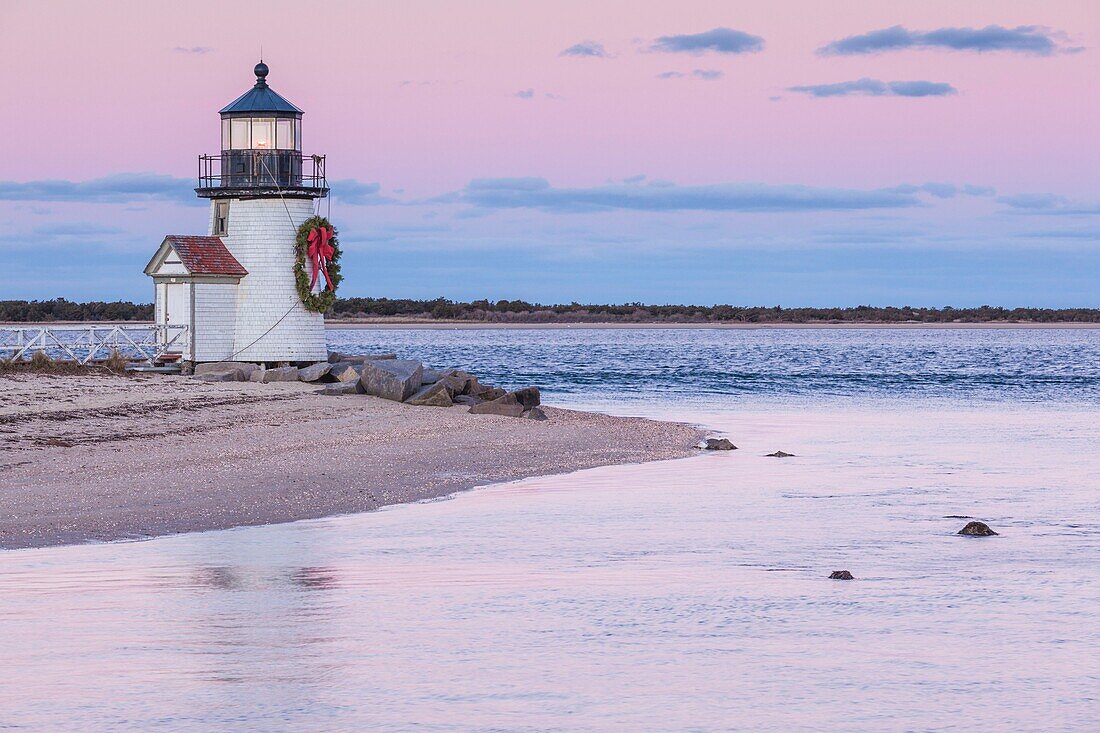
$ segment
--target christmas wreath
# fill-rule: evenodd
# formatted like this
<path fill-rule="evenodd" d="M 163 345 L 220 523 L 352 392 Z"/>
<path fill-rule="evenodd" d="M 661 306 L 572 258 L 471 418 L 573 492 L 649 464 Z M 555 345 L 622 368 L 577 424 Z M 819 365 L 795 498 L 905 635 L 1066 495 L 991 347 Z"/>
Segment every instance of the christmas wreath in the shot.
<path fill-rule="evenodd" d="M 313 216 L 305 221 L 298 229 L 296 240 L 295 278 L 298 293 L 307 310 L 323 313 L 332 307 L 336 297 L 336 289 L 341 279 L 339 261 L 340 253 L 335 230 L 325 217 Z M 318 282 L 323 279 L 321 290 L 315 292 Z"/>

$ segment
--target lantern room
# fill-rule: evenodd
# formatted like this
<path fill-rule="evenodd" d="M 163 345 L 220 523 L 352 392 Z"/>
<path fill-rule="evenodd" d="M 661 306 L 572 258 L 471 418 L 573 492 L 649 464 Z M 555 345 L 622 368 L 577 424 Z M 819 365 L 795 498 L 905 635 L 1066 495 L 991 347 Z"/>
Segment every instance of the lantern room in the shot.
<path fill-rule="evenodd" d="M 324 156 L 311 156 L 302 160 L 302 110 L 273 90 L 267 83 L 269 67 L 261 61 L 255 67 L 256 80 L 254 86 L 221 110 L 221 155 L 200 155 L 199 195 L 206 198 L 276 193 L 293 196 L 324 197 L 328 192 L 324 168 Z"/>

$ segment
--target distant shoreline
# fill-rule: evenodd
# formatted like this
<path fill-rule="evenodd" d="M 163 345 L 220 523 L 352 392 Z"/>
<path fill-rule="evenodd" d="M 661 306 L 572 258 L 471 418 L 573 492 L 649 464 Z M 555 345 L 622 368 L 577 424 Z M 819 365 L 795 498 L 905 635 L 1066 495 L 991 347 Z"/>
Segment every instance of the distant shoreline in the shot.
<path fill-rule="evenodd" d="M 592 330 L 643 330 L 647 329 L 670 330 L 698 330 L 702 329 L 723 330 L 871 330 L 875 329 L 896 330 L 964 330 L 987 329 L 991 330 L 1074 329 L 1100 329 L 1100 322 L 1003 322 L 999 321 L 938 323 L 898 322 L 843 322 L 825 323 L 779 322 L 748 323 L 742 322 L 690 322 L 678 323 L 656 322 L 541 322 L 537 323 L 412 319 L 381 319 L 348 321 L 326 320 L 326 330 Z M 149 321 L 53 321 L 49 322 L 20 322 L 0 323 L 0 328 L 10 329 L 51 327 L 64 328 L 127 326 L 153 326 Z"/>

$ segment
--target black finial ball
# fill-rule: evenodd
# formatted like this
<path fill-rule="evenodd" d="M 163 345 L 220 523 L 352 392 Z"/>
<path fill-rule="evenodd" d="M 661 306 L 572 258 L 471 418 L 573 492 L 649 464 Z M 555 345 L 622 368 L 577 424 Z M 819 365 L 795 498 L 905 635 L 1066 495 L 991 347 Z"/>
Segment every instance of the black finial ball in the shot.
<path fill-rule="evenodd" d="M 255 66 L 254 71 L 255 75 L 257 76 L 257 80 L 264 80 L 268 74 L 269 70 L 267 65 L 261 61 Z"/>

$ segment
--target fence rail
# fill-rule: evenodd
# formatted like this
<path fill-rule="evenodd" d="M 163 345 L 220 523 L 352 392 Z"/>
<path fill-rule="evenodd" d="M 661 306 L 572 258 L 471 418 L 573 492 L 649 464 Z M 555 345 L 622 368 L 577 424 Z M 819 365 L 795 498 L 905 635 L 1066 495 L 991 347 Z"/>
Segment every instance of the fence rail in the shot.
<path fill-rule="evenodd" d="M 167 355 L 182 353 L 186 345 L 187 325 L 155 325 L 151 326 L 72 326 L 17 328 L 0 328 L 0 358 L 15 360 L 26 360 L 36 352 L 43 352 L 53 359 L 68 359 L 83 365 L 98 359 L 107 359 L 115 350 L 132 361 L 142 361 L 153 367 Z"/>

